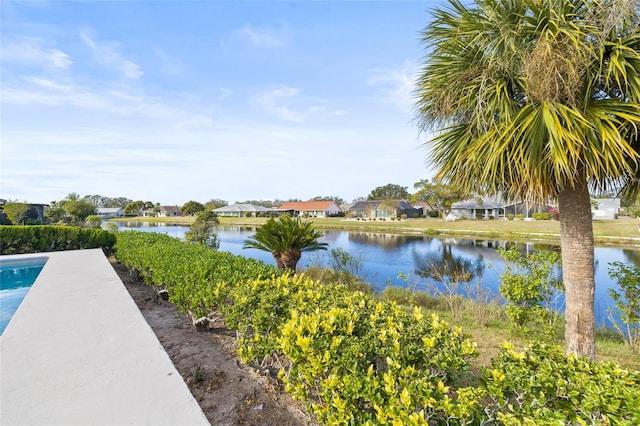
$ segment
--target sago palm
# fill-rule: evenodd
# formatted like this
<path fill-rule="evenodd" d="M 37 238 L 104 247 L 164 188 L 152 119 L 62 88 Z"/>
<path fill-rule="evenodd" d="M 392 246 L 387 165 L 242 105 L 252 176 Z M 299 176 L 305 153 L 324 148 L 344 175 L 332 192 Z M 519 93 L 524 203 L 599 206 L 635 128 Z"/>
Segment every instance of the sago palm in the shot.
<path fill-rule="evenodd" d="M 295 272 L 297 264 L 301 257 L 303 251 L 326 250 L 328 244 L 317 241 L 323 234 L 319 231 L 314 229 L 311 222 L 303 221 L 299 218 L 293 218 L 288 215 L 277 218 L 269 218 L 265 224 L 256 229 L 256 233 L 244 242 L 243 248 L 254 248 L 265 251 L 271 252 L 279 269 L 289 272 Z"/>
<path fill-rule="evenodd" d="M 508 197 L 543 202 L 557 200 L 560 213 L 563 275 L 566 292 L 566 351 L 595 358 L 594 281 L 594 253 L 590 190 L 636 189 L 640 173 L 638 132 L 640 123 L 640 51 L 639 12 L 636 0 L 478 0 L 470 7 L 457 0 L 449 0 L 448 8 L 435 10 L 433 18 L 422 33 L 427 55 L 417 83 L 417 109 L 421 130 L 435 132 L 433 138 L 426 143 L 428 162 L 437 166 L 436 177 L 479 193 L 502 193 Z"/>

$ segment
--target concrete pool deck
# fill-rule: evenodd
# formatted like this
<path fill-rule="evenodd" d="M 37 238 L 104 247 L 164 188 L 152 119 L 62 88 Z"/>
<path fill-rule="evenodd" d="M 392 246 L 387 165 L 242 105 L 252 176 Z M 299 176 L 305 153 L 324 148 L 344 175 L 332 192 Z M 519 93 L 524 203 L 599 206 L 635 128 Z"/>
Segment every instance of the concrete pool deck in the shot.
<path fill-rule="evenodd" d="M 2 259 L 27 259 L 31 257 L 47 257 L 48 261 L 4 332 L 0 339 L 0 425 L 209 425 L 207 419 L 165 351 L 101 250 L 84 250 L 24 255 L 1 256 Z"/>

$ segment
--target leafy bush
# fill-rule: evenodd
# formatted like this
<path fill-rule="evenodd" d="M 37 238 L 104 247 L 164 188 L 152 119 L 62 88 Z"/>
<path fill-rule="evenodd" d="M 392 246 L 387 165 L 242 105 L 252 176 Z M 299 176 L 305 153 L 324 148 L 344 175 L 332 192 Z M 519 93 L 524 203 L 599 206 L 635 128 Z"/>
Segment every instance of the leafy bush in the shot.
<path fill-rule="evenodd" d="M 162 234 L 135 232 L 122 232 L 117 235 L 116 256 L 123 264 L 139 272 L 151 285 L 167 287 L 171 301 L 194 316 L 207 315 L 214 310 L 224 315 L 228 326 L 238 332 L 239 353 L 244 361 L 280 367 L 279 375 L 292 397 L 306 402 L 319 424 L 588 424 L 637 424 L 640 419 L 637 397 L 639 393 L 640 373 L 623 370 L 612 363 L 595 363 L 562 355 L 557 349 L 539 345 L 522 354 L 507 344 L 490 367 L 485 369 L 477 386 L 462 385 L 469 358 L 477 355 L 475 344 L 458 328 L 452 329 L 436 315 L 426 317 L 418 306 L 408 309 L 388 300 L 377 300 L 360 292 L 353 292 L 343 285 L 318 283 L 305 275 L 281 275 L 276 268 L 261 262 L 187 243 Z M 406 289 L 387 287 L 388 298 L 404 296 L 408 305 L 419 299 Z M 335 260 L 345 260 L 336 253 Z"/>
<path fill-rule="evenodd" d="M 550 220 L 551 218 L 551 214 L 548 212 L 534 212 L 532 215 L 533 219 L 536 220 Z"/>
<path fill-rule="evenodd" d="M 516 214 L 516 219 L 521 220 L 525 219 L 524 218 L 524 214 Z"/>
<path fill-rule="evenodd" d="M 116 259 L 129 268 L 138 272 L 147 283 L 161 289 L 168 289 L 169 299 L 183 312 L 189 312 L 194 319 L 208 316 L 215 310 L 229 303 L 229 293 L 239 283 L 255 279 L 267 278 L 280 275 L 279 271 L 273 266 L 257 260 L 234 255 L 227 252 L 216 252 L 204 246 L 187 243 L 163 234 L 143 232 L 128 231 L 117 233 Z"/>
<path fill-rule="evenodd" d="M 614 302 L 614 307 L 609 308 L 610 315 L 614 317 L 613 323 L 615 328 L 629 346 L 636 352 L 640 352 L 640 268 L 631 265 L 627 265 L 620 262 L 615 262 L 610 265 L 609 272 L 610 277 L 617 280 L 618 287 L 623 291 L 620 292 L 614 288 L 609 289 L 610 296 Z M 615 320 L 616 315 L 619 320 Z"/>
<path fill-rule="evenodd" d="M 90 215 L 86 217 L 85 222 L 86 226 L 90 228 L 97 228 L 95 229 L 101 228 L 102 223 L 102 219 L 103 218 L 98 215 Z"/>
<path fill-rule="evenodd" d="M 637 400 L 640 393 L 640 372 L 621 369 L 613 362 L 592 362 L 586 359 L 563 355 L 558 347 L 541 344 L 536 344 L 523 353 L 515 351 L 512 344 L 506 343 L 501 349 L 497 358 L 493 360 L 490 368 L 483 369 L 482 382 L 489 396 L 484 411 L 488 419 L 503 424 L 515 425 L 554 424 L 562 425 L 571 424 L 612 424 L 631 425 L 640 424 L 640 405 Z"/>
<path fill-rule="evenodd" d="M 475 345 L 464 336 L 460 329 L 453 330 L 436 316 L 425 318 L 418 307 L 410 313 L 391 302 L 378 302 L 361 294 L 355 293 L 343 301 L 345 305 L 319 310 L 295 310 L 284 327 L 279 343 L 283 353 L 292 361 L 291 366 L 280 373 L 287 390 L 293 397 L 307 402 L 321 424 L 421 424 L 473 419 L 479 412 L 479 400 L 484 394 L 483 389 L 459 387 L 454 391 L 451 387 L 455 380 L 467 367 L 467 358 L 476 355 Z"/>
<path fill-rule="evenodd" d="M 500 291 L 507 303 L 506 309 L 511 320 L 514 330 L 523 334 L 532 334 L 541 337 L 554 338 L 560 319 L 556 312 L 552 311 L 554 300 L 563 289 L 562 283 L 556 276 L 556 268 L 560 262 L 560 257 L 558 253 L 551 251 L 539 251 L 527 256 L 522 254 L 514 246 L 506 250 L 499 248 L 498 252 L 507 262 L 504 272 L 500 277 Z"/>
<path fill-rule="evenodd" d="M 507 214 L 506 217 L 509 220 L 513 220 L 514 218 L 514 214 Z"/>
<path fill-rule="evenodd" d="M 0 254 L 4 255 L 84 249 L 97 248 L 102 248 L 106 255 L 112 255 L 116 237 L 113 233 L 100 229 L 89 229 L 66 226 L 41 226 L 0 226 Z"/>

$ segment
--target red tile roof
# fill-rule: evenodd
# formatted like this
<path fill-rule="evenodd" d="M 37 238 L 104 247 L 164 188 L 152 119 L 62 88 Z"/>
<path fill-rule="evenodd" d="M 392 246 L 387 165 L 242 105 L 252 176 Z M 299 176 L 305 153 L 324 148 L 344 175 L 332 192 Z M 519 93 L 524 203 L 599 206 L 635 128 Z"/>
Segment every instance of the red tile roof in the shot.
<path fill-rule="evenodd" d="M 332 201 L 309 201 L 305 202 L 287 202 L 278 208 L 282 210 L 307 211 L 326 211 L 331 204 L 336 204 Z"/>

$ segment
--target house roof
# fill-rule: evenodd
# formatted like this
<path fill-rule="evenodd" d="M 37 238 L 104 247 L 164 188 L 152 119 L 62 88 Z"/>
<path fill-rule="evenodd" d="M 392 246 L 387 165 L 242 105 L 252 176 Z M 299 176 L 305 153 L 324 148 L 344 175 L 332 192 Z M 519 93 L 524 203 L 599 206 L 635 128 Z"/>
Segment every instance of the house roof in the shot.
<path fill-rule="evenodd" d="M 176 206 L 160 206 L 160 211 L 171 212 L 180 213 L 180 207 Z"/>
<path fill-rule="evenodd" d="M 333 205 L 339 208 L 333 201 L 307 201 L 305 202 L 289 202 L 285 203 L 279 207 L 279 210 L 309 211 L 325 211 L 329 209 Z"/>
<path fill-rule="evenodd" d="M 357 202 L 350 207 L 349 210 L 368 210 L 377 209 L 383 201 L 375 200 L 367 200 L 365 201 L 361 201 Z M 397 200 L 397 208 L 401 210 L 408 210 L 415 209 L 415 207 L 411 206 L 407 201 L 403 200 Z"/>
<path fill-rule="evenodd" d="M 350 210 L 362 210 L 375 209 L 380 203 L 380 201 L 372 201 L 366 200 L 368 201 L 359 201 L 353 204 L 349 209 Z"/>
<path fill-rule="evenodd" d="M 273 210 L 262 206 L 258 206 L 250 204 L 234 204 L 232 205 L 225 206 L 212 210 L 215 212 L 269 212 Z"/>
<path fill-rule="evenodd" d="M 495 201 L 487 199 L 483 199 L 481 203 L 480 203 L 474 198 L 458 202 L 452 204 L 451 209 L 493 209 L 500 208 L 504 207 L 504 203 L 499 203 Z"/>

